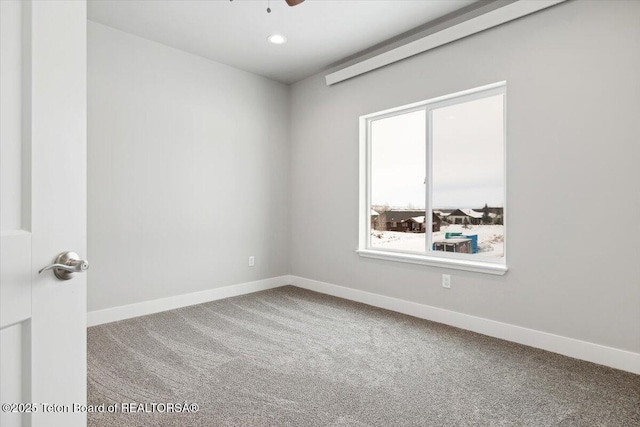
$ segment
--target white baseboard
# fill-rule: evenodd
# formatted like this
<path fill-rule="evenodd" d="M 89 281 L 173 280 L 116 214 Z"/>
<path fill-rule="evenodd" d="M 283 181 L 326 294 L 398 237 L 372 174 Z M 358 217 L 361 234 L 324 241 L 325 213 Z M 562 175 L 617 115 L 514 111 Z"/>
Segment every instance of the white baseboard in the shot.
<path fill-rule="evenodd" d="M 391 297 L 295 276 L 286 275 L 267 279 L 233 285 L 187 294 L 89 312 L 87 317 L 88 327 L 202 303 L 284 286 L 289 284 L 302 288 L 378 307 L 506 340 L 630 372 L 640 375 L 640 354 L 509 324 L 426 305 Z"/>
<path fill-rule="evenodd" d="M 426 305 L 377 294 L 295 276 L 290 276 L 290 283 L 298 287 L 342 298 L 441 323 L 486 335 L 557 353 L 574 358 L 591 362 L 638 374 L 640 374 L 640 354 L 535 330 L 487 319 Z"/>
<path fill-rule="evenodd" d="M 227 286 L 181 295 L 137 303 L 100 310 L 88 312 L 87 317 L 87 326 L 93 326 L 155 313 L 226 298 L 255 292 L 269 289 L 291 284 L 291 276 L 286 275 L 277 277 Z"/>

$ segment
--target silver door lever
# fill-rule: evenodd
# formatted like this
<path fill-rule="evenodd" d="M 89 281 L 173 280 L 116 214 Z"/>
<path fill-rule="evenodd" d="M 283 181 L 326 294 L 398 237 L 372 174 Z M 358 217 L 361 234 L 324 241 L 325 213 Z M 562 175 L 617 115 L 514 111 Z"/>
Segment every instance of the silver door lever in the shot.
<path fill-rule="evenodd" d="M 43 268 L 38 273 L 40 274 L 45 271 L 53 269 L 54 275 L 61 280 L 68 280 L 74 277 L 74 273 L 78 273 L 86 271 L 89 267 L 89 261 L 80 259 L 76 253 L 72 252 L 64 252 L 59 254 L 54 263 Z"/>

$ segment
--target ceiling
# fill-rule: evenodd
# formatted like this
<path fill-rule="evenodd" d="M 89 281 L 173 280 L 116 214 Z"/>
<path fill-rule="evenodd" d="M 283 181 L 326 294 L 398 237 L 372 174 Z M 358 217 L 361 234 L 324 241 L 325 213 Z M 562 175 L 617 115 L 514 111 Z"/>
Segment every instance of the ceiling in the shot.
<path fill-rule="evenodd" d="M 285 83 L 292 83 L 314 74 L 344 59 L 429 22 L 473 4 L 476 0 L 309 0 L 295 7 L 289 7 L 284 0 L 198 0 L 89 0 L 88 19 L 117 29 Z M 267 42 L 267 37 L 275 33 L 283 34 L 289 41 L 283 45 L 274 45 Z M 268 2 L 272 12 L 266 13 Z"/>

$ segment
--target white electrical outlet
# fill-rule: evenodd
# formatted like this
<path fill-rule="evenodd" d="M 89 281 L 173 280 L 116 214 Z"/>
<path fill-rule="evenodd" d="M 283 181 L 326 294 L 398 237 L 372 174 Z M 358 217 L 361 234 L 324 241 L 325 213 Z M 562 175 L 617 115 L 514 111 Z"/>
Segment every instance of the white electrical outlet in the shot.
<path fill-rule="evenodd" d="M 451 287 L 451 276 L 447 274 L 443 274 L 442 277 L 442 287 L 445 288 L 450 289 Z"/>
<path fill-rule="evenodd" d="M 248 260 L 248 264 L 251 268 L 252 267 L 255 265 L 255 257 L 253 256 L 249 256 Z"/>

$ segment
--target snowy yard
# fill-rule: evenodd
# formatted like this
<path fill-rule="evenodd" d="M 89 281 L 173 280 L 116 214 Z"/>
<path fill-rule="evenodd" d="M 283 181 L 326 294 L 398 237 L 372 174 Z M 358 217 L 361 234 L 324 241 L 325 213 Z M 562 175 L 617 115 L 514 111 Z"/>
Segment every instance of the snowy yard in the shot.
<path fill-rule="evenodd" d="M 433 234 L 433 241 L 444 239 L 447 232 L 461 232 L 466 235 L 478 234 L 478 254 L 491 257 L 502 257 L 504 253 L 504 227 L 501 225 L 471 225 L 464 229 L 462 225 L 455 225 L 443 225 L 440 231 Z M 426 237 L 425 233 L 411 233 L 388 231 L 371 230 L 371 246 L 380 249 L 391 249 L 424 253 L 425 249 L 425 241 Z"/>

